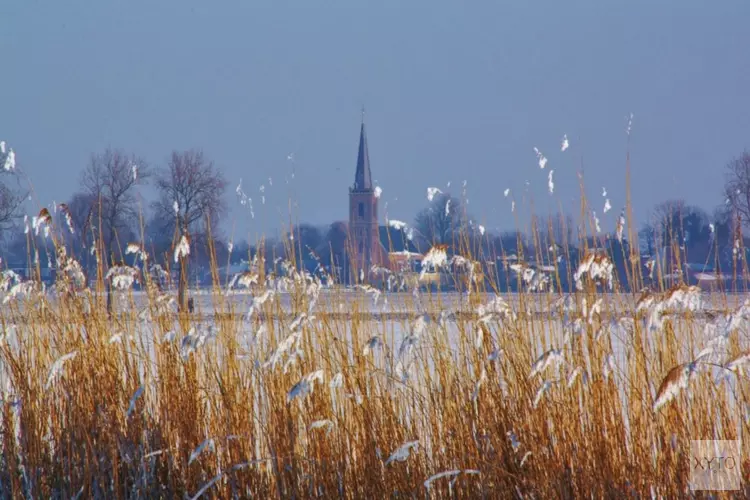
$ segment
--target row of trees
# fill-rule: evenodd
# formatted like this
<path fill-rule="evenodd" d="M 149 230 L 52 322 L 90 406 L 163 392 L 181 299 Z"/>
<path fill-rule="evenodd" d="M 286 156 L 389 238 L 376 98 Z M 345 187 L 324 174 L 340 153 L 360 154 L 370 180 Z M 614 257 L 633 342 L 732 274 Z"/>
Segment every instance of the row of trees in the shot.
<path fill-rule="evenodd" d="M 227 183 L 222 172 L 200 150 L 174 151 L 164 166 L 154 169 L 143 159 L 116 149 L 108 149 L 92 156 L 80 176 L 81 190 L 73 195 L 65 205 L 64 212 L 70 216 L 71 229 L 66 236 L 71 244 L 79 248 L 90 247 L 91 241 L 102 240 L 105 254 L 116 259 L 122 259 L 120 251 L 131 241 L 144 241 L 159 253 L 165 250 L 164 242 L 171 243 L 175 235 L 188 234 L 195 240 L 203 239 L 226 211 L 226 193 Z M 0 183 L 0 223 L 6 227 L 20 224 L 22 203 L 26 197 L 9 182 L 15 172 L 7 172 L 4 181 Z M 139 188 L 152 184 L 156 191 L 156 199 L 150 203 L 145 201 Z M 62 224 L 66 224 L 62 205 L 50 209 L 60 213 Z M 12 182 L 19 182 L 17 173 Z"/>
<path fill-rule="evenodd" d="M 194 241 L 199 241 L 208 235 L 211 227 L 217 227 L 217 222 L 227 209 L 225 195 L 227 184 L 222 172 L 197 149 L 172 153 L 166 165 L 154 170 L 144 160 L 117 150 L 108 149 L 104 153 L 93 156 L 81 176 L 82 191 L 74 195 L 68 206 L 75 224 L 83 230 L 79 236 L 83 245 L 87 236 L 101 238 L 108 254 L 113 258 L 130 241 L 144 239 L 146 244 L 158 253 L 165 252 L 165 243 L 171 243 L 184 234 L 189 234 Z M 147 211 L 137 187 L 152 183 L 156 190 L 156 200 L 150 203 L 151 211 Z M 150 217 L 144 221 L 142 215 L 149 212 Z M 96 227 L 100 225 L 100 234 L 96 234 Z"/>
<path fill-rule="evenodd" d="M 658 205 L 653 211 L 649 222 L 643 225 L 639 233 L 639 237 L 642 253 L 646 255 L 654 255 L 663 249 L 676 245 L 690 254 L 690 259 L 694 261 L 715 261 L 717 249 L 724 250 L 734 244 L 734 229 L 736 225 L 733 213 L 730 207 L 722 207 L 716 210 L 712 216 L 699 207 L 687 204 L 684 200 L 671 200 Z M 723 258 L 720 251 L 718 257 Z"/>
<path fill-rule="evenodd" d="M 246 243 L 238 243 L 232 253 L 219 232 L 219 220 L 227 210 L 226 180 L 220 170 L 198 150 L 174 151 L 162 167 L 153 168 L 143 159 L 116 149 L 108 149 L 102 153 L 93 155 L 80 176 L 81 191 L 72 196 L 61 219 L 69 217 L 73 230 L 66 234 L 67 243 L 82 257 L 84 267 L 90 267 L 93 261 L 84 250 L 96 245 L 108 265 L 123 259 L 122 251 L 130 241 L 143 241 L 149 252 L 169 262 L 172 247 L 185 234 L 192 240 L 191 260 L 200 266 L 208 263 L 208 241 L 210 237 L 219 263 L 248 257 L 254 250 Z M 576 226 L 569 216 L 557 216 L 534 221 L 533 237 L 514 232 L 490 235 L 470 217 L 462 200 L 439 192 L 408 227 L 397 232 L 393 242 L 395 249 L 408 248 L 424 252 L 434 243 L 447 244 L 455 251 L 467 250 L 488 260 L 520 252 L 525 259 L 549 261 L 551 245 L 565 246 L 564 255 L 576 254 L 584 226 Z M 712 215 L 679 199 L 658 205 L 637 235 L 642 254 L 651 256 L 676 245 L 694 262 L 725 263 L 731 260 L 739 228 L 750 219 L 750 153 L 746 152 L 726 165 L 725 203 Z M 325 228 L 301 223 L 278 241 L 266 241 L 266 249 L 277 255 L 284 255 L 293 247 L 302 261 L 315 254 L 315 261 L 331 267 L 346 267 L 347 227 L 346 222 L 336 222 Z M 19 214 L 25 196 L 15 170 L 3 169 L 0 181 L 0 227 L 8 227 Z M 22 232 L 12 232 L 16 237 L 8 242 L 4 255 L 18 266 L 24 265 L 27 257 L 27 241 Z M 150 203 L 143 200 L 141 187 L 152 185 L 157 195 Z M 622 239 L 604 235 L 601 240 L 616 240 L 622 245 Z M 538 255 L 534 255 L 535 248 L 544 250 Z"/>
<path fill-rule="evenodd" d="M 116 149 L 107 149 L 103 153 L 93 155 L 80 176 L 81 191 L 75 193 L 67 203 L 52 208 L 62 227 L 69 226 L 63 235 L 69 248 L 82 258 L 84 269 L 93 270 L 95 260 L 87 249 L 98 248 L 105 270 L 116 262 L 125 260 L 124 252 L 129 242 L 142 241 L 150 252 L 164 257 L 183 236 L 189 237 L 196 249 L 203 248 L 212 228 L 218 227 L 217 223 L 226 210 L 226 181 L 221 171 L 198 150 L 174 151 L 166 164 L 154 169 L 143 159 Z M 0 223 L 7 226 L 18 218 L 22 200 L 4 182 L 0 191 Z M 34 231 L 14 231 L 14 237 L 7 244 L 6 260 L 20 267 L 26 267 L 28 256 L 28 234 Z M 146 203 L 139 188 L 151 183 L 156 191 L 156 200 Z M 180 266 L 181 290 L 185 289 L 185 268 Z M 18 173 L 7 171 L 8 176 Z"/>
<path fill-rule="evenodd" d="M 0 140 L 0 231 L 12 227 L 13 222 L 20 212 L 21 207 L 27 195 L 21 187 L 20 178 L 17 172 L 15 162 L 15 155 L 13 151 L 5 142 Z"/>
<path fill-rule="evenodd" d="M 653 211 L 649 220 L 638 233 L 642 252 L 649 255 L 667 251 L 671 248 L 678 248 L 691 262 L 698 263 L 717 264 L 726 268 L 735 257 L 743 258 L 747 245 L 742 232 L 750 227 L 750 152 L 746 151 L 729 162 L 725 167 L 724 202 L 709 215 L 705 210 L 687 203 L 683 200 L 673 200 L 659 204 Z"/>

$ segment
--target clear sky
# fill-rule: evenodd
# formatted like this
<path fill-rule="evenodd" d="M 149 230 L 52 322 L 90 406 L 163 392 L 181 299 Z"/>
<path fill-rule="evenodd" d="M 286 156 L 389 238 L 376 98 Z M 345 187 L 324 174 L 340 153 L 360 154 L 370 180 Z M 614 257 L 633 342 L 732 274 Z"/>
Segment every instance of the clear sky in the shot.
<path fill-rule="evenodd" d="M 633 202 L 640 221 L 654 204 L 667 198 L 681 198 L 710 210 L 721 202 L 723 164 L 750 145 L 750 4 L 747 0 L 697 1 L 412 1 L 104 0 L 9 0 L 0 5 L 0 136 L 16 150 L 18 163 L 31 177 L 38 199 L 44 204 L 67 199 L 79 187 L 78 176 L 89 155 L 110 145 L 140 154 L 156 165 L 163 164 L 172 149 L 199 147 L 224 170 L 230 183 L 227 231 L 234 226 L 240 237 L 276 231 L 287 217 L 289 197 L 297 201 L 299 219 L 319 225 L 347 217 L 347 189 L 354 179 L 361 106 L 365 106 L 372 170 L 391 218 L 409 221 L 426 204 L 425 187 L 450 185 L 455 196 L 466 179 L 470 212 L 489 229 L 514 229 L 515 221 L 502 191 L 510 187 L 523 220 L 530 208 L 520 195 L 533 196 L 536 213 L 578 209 L 578 170 L 584 166 L 586 189 L 605 229 L 611 229 L 624 200 L 627 115 L 634 113 L 631 137 Z M 255 220 L 237 201 L 233 191 L 240 180 L 255 204 Z M 603 217 L 601 189 L 606 186 L 613 210 Z M 538 168 L 535 146 L 549 159 L 545 171 Z M 548 194 L 548 170 L 554 169 L 555 194 Z M 559 151 L 563 133 L 571 140 L 568 152 Z M 265 206 L 261 202 L 260 185 L 265 185 Z"/>

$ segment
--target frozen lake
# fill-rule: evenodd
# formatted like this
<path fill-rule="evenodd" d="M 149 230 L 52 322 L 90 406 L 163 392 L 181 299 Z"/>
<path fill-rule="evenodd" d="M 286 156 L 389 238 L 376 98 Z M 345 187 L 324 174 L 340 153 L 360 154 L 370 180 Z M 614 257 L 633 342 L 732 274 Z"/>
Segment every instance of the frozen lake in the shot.
<path fill-rule="evenodd" d="M 395 314 L 417 314 L 428 311 L 467 312 L 472 310 L 472 304 L 489 302 L 497 296 L 492 293 L 472 294 L 471 299 L 468 294 L 452 292 L 422 292 L 418 293 L 390 292 L 374 294 L 346 288 L 322 289 L 313 312 L 323 312 L 348 316 L 355 308 L 360 313 L 369 313 L 375 316 Z M 191 290 L 188 295 L 194 299 L 195 312 L 200 315 L 212 315 L 216 313 L 246 313 L 255 299 L 251 292 L 233 291 L 229 293 L 200 290 Z M 558 311 L 562 300 L 574 300 L 575 294 L 509 294 L 498 294 L 517 312 L 523 311 L 532 315 Z M 749 294 L 702 294 L 703 311 L 711 313 L 736 309 L 749 298 Z M 596 296 L 617 310 L 618 315 L 635 307 L 639 294 L 600 294 Z M 139 309 L 146 307 L 147 297 L 144 291 L 117 296 L 118 310 L 134 306 Z M 291 315 L 295 310 L 291 293 L 282 292 L 274 295 L 281 309 Z M 603 314 L 608 314 L 608 310 L 603 310 Z"/>
<path fill-rule="evenodd" d="M 283 403 L 299 411 L 293 423 L 309 430 L 310 421 L 328 423 L 344 435 L 375 402 L 393 405 L 400 425 L 409 430 L 404 440 L 418 437 L 421 451 L 432 460 L 440 456 L 442 443 L 453 429 L 438 429 L 447 405 L 440 397 L 449 387 L 462 415 L 483 405 L 486 411 L 495 411 L 501 399 L 514 417 L 510 420 L 520 441 L 539 458 L 549 444 L 566 440 L 565 434 L 553 429 L 542 438 L 522 433 L 524 424 L 534 418 L 538 425 L 571 421 L 585 427 L 601 401 L 610 401 L 607 414 L 626 435 L 625 446 L 648 444 L 657 454 L 658 440 L 639 437 L 651 418 L 636 420 L 643 410 L 651 411 L 660 383 L 673 366 L 693 360 L 702 351 L 711 347 L 710 361 L 721 365 L 728 360 L 728 346 L 715 341 L 725 332 L 726 313 L 744 303 L 745 295 L 703 296 L 703 307 L 692 316 L 673 316 L 670 329 L 650 329 L 647 315 L 634 319 L 636 295 L 600 294 L 584 305 L 581 296 L 503 294 L 504 304 L 496 303 L 494 294 L 419 293 L 386 293 L 334 289 L 321 291 L 312 310 L 304 294 L 277 293 L 258 308 L 252 306 L 259 299 L 248 293 L 212 293 L 191 291 L 196 310 L 188 322 L 172 313 L 152 318 L 147 295 L 139 292 L 116 295 L 115 308 L 126 313 L 90 318 L 78 313 L 67 316 L 72 322 L 58 324 L 54 303 L 43 327 L 24 321 L 30 316 L 11 304 L 3 307 L 4 339 L 13 350 L 28 339 L 52 338 L 50 353 L 40 374 L 44 385 L 56 362 L 70 356 L 57 377 L 61 379 L 86 357 L 105 353 L 108 360 L 120 360 L 134 381 L 121 389 L 126 396 L 117 411 L 130 414 L 130 403 L 138 398 L 138 412 L 154 415 L 179 392 L 165 382 L 172 370 L 192 373 L 208 410 L 222 412 L 220 376 L 226 368 L 242 383 L 240 394 L 254 394 L 247 407 L 256 418 L 241 430 L 255 437 L 245 447 L 250 457 L 265 457 L 267 443 L 275 439 L 266 427 Z M 734 379 L 723 385 L 719 371 L 706 364 L 706 373 L 688 391 L 707 400 L 726 399 L 732 415 L 723 425 L 739 427 L 749 408 L 733 399 Z M 222 421 L 207 418 L 213 430 L 193 437 L 192 447 L 209 437 L 215 440 Z M 736 331 L 737 346 L 748 347 L 745 319 Z M 318 435 L 300 433 L 300 446 L 314 446 Z M 646 375 L 632 384 L 636 362 Z M 395 446 L 371 451 L 386 457 Z M 640 323 L 641 338 L 633 334 L 636 322 Z M 2 387 L 10 383 L 0 377 Z M 239 435 L 229 428 L 227 435 Z"/>

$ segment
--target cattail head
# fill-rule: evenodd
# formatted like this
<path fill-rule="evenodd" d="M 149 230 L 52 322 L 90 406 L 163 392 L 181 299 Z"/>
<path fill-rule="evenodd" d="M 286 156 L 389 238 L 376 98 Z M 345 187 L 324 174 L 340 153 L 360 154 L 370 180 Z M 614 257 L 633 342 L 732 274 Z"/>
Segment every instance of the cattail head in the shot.
<path fill-rule="evenodd" d="M 16 166 L 16 161 L 15 152 L 11 148 L 6 154 L 5 147 L 5 142 L 2 142 L 2 152 L 0 152 L 0 156 L 5 156 L 3 162 L 3 166 L 4 170 L 9 172 L 15 170 Z"/>
<path fill-rule="evenodd" d="M 442 194 L 442 192 L 439 188 L 435 187 L 428 187 L 427 190 L 427 198 L 429 202 L 433 201 L 434 197 L 439 194 Z"/>
<path fill-rule="evenodd" d="M 546 166 L 547 162 L 547 158 L 540 152 L 538 148 L 534 147 L 534 151 L 537 157 L 539 166 L 543 170 Z"/>
<path fill-rule="evenodd" d="M 190 236 L 184 233 L 180 238 L 180 239 L 174 250 L 174 257 L 175 263 L 179 262 L 181 258 L 186 258 L 190 253 Z"/>
<path fill-rule="evenodd" d="M 112 287 L 117 290 L 127 290 L 131 288 L 133 284 L 139 282 L 140 271 L 136 268 L 120 263 L 110 268 L 105 276 L 105 279 L 111 280 Z"/>
<path fill-rule="evenodd" d="M 673 367 L 662 381 L 656 395 L 652 410 L 656 411 L 676 397 L 680 391 L 687 388 L 690 379 L 695 371 L 695 363 L 685 363 Z"/>
<path fill-rule="evenodd" d="M 59 209 L 63 216 L 66 222 L 66 224 L 71 234 L 75 233 L 73 224 L 72 215 L 67 204 L 63 203 L 59 204 Z"/>
<path fill-rule="evenodd" d="M 144 261 L 148 260 L 148 255 L 143 246 L 139 243 L 135 242 L 132 242 L 127 245 L 126 250 L 126 254 L 135 254 L 139 258 Z"/>

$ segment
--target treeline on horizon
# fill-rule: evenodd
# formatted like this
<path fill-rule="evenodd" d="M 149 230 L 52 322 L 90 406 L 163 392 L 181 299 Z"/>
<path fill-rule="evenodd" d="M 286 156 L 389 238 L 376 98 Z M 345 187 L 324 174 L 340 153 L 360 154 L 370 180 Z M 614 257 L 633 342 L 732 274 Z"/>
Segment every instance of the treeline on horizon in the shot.
<path fill-rule="evenodd" d="M 199 150 L 174 151 L 165 164 L 154 169 L 144 160 L 117 148 L 93 155 L 79 175 L 81 189 L 65 202 L 48 209 L 58 225 L 69 228 L 63 232 L 66 245 L 77 257 L 86 272 L 96 268 L 92 249 L 102 242 L 107 265 L 136 260 L 124 251 L 129 242 L 138 242 L 170 268 L 174 266 L 171 254 L 182 233 L 191 236 L 190 284 L 199 285 L 208 278 L 212 251 L 223 270 L 241 269 L 262 244 L 268 267 L 273 268 L 276 257 L 286 258 L 292 250 L 298 263 L 312 272 L 320 264 L 347 283 L 356 271 L 349 268 L 347 222 L 336 221 L 325 227 L 302 223 L 287 227 L 280 238 L 251 243 L 244 240 L 231 243 L 220 227 L 231 197 L 223 172 Z M 449 255 L 470 253 L 482 266 L 482 271 L 502 289 L 517 289 L 519 280 L 509 266 L 521 262 L 532 267 L 548 269 L 554 266 L 559 279 L 553 280 L 554 286 L 570 291 L 574 271 L 585 249 L 595 248 L 607 252 L 614 263 L 619 285 L 628 290 L 627 260 L 639 258 L 652 282 L 659 276 L 685 276 L 687 267 L 738 278 L 744 274 L 747 244 L 742 232 L 750 219 L 750 152 L 745 151 L 725 166 L 724 200 L 711 214 L 682 200 L 668 200 L 653 208 L 647 221 L 631 231 L 600 232 L 597 220 L 590 215 L 576 224 L 568 214 L 533 219 L 530 231 L 507 231 L 499 234 L 487 231 L 469 215 L 465 201 L 445 193 L 433 193 L 427 207 L 415 215 L 414 222 L 388 221 L 384 223 L 386 249 L 392 251 L 410 250 L 423 253 L 436 244 L 447 245 Z M 16 270 L 54 268 L 54 251 L 36 222 L 38 215 L 23 213 L 31 190 L 23 185 L 21 170 L 8 167 L 8 151 L 3 144 L 0 165 L 5 165 L 0 178 L 0 227 L 2 231 L 2 266 Z M 138 189 L 149 184 L 156 191 L 155 201 L 146 203 Z M 253 203 L 238 186 L 235 191 L 239 204 Z M 637 244 L 632 246 L 627 234 L 637 236 Z"/>

